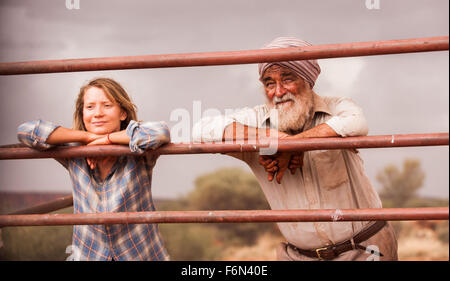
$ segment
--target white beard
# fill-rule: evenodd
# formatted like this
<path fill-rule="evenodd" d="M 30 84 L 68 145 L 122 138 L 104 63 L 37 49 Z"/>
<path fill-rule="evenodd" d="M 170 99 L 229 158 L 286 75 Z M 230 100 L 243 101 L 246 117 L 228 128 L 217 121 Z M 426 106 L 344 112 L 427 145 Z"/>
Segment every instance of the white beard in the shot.
<path fill-rule="evenodd" d="M 271 124 L 280 131 L 288 133 L 289 132 L 296 132 L 303 131 L 305 124 L 312 118 L 313 108 L 313 101 L 312 94 L 310 97 L 299 95 L 296 96 L 289 92 L 281 98 L 275 96 L 271 101 L 267 100 L 266 104 L 269 110 L 273 109 L 277 110 L 278 114 L 278 124 Z M 287 101 L 290 100 L 290 102 L 279 104 L 279 102 Z"/>

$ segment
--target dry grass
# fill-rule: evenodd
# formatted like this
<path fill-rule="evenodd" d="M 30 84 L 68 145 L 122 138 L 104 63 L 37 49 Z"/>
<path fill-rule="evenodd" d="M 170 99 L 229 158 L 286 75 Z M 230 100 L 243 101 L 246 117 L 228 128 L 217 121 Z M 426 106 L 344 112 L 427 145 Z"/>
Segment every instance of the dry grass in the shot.
<path fill-rule="evenodd" d="M 277 245 L 281 242 L 283 238 L 272 234 L 267 233 L 262 235 L 255 244 L 251 246 L 241 247 L 233 247 L 227 248 L 224 252 L 222 260 L 229 261 L 231 260 L 236 261 L 276 261 L 276 254 L 275 250 Z"/>
<path fill-rule="evenodd" d="M 399 234 L 398 249 L 399 260 L 423 261 L 438 260 L 449 260 L 449 244 L 444 242 L 439 239 L 436 230 L 435 232 L 436 226 L 443 222 L 431 222 L 427 223 L 421 222 L 401 222 L 401 230 Z"/>
<path fill-rule="evenodd" d="M 399 222 L 397 226 L 400 230 L 398 234 L 398 255 L 400 261 L 422 261 L 445 260 L 449 260 L 449 244 L 441 241 L 438 237 L 433 225 L 416 222 Z M 232 247 L 228 248 L 224 251 L 222 260 L 247 261 L 271 261 L 276 260 L 276 255 L 275 250 L 279 242 L 284 241 L 283 237 L 278 236 L 271 234 L 265 234 L 259 238 L 255 245 L 243 247 Z"/>
<path fill-rule="evenodd" d="M 440 260 L 449 260 L 449 244 L 444 244 L 438 240 L 432 239 L 417 238 L 413 237 L 407 237 L 409 238 L 399 239 L 399 260 L 423 261 Z"/>

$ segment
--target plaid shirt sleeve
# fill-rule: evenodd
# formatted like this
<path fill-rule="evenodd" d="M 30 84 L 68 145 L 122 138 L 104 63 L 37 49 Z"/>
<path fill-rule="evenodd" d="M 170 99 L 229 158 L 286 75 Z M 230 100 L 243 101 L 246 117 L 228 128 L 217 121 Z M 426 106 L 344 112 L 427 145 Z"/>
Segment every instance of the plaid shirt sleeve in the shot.
<path fill-rule="evenodd" d="M 54 124 L 50 122 L 41 120 L 36 120 L 21 124 L 18 128 L 17 133 L 18 140 L 22 143 L 30 147 L 35 148 L 41 150 L 49 149 L 55 145 L 48 144 L 47 140 L 50 135 L 55 129 L 59 127 L 59 125 Z"/>
<path fill-rule="evenodd" d="M 170 142 L 170 133 L 167 125 L 164 121 L 158 122 L 139 122 L 131 120 L 126 130 L 126 134 L 130 137 L 130 141 L 129 145 L 131 152 L 137 152 L 141 153 L 149 149 L 156 149 L 162 145 Z"/>

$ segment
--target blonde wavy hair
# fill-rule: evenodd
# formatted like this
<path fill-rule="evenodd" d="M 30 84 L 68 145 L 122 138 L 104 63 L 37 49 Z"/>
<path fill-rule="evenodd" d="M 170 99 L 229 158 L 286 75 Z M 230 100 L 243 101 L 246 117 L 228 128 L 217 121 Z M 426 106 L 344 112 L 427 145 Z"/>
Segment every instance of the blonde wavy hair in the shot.
<path fill-rule="evenodd" d="M 81 87 L 76 101 L 75 110 L 73 117 L 73 129 L 86 131 L 83 119 L 84 95 L 87 90 L 92 87 L 96 87 L 103 90 L 108 98 L 112 101 L 116 103 L 126 112 L 127 116 L 125 120 L 121 121 L 120 130 L 126 129 L 128 125 L 131 120 L 137 120 L 137 108 L 132 102 L 129 96 L 122 86 L 117 82 L 112 79 L 108 78 L 97 78 L 92 80 L 85 85 Z"/>

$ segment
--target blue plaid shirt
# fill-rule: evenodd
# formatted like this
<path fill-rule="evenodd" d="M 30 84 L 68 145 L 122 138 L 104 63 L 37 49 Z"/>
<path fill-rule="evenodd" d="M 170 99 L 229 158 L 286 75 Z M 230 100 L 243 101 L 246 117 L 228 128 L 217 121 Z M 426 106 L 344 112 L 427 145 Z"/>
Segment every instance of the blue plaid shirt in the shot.
<path fill-rule="evenodd" d="M 91 170 L 87 164 L 86 158 L 73 158 L 57 159 L 69 172 L 73 185 L 73 191 L 74 213 L 130 212 L 149 211 L 155 211 L 151 193 L 152 170 L 158 156 L 123 156 L 118 158 L 107 177 L 102 181 L 98 168 Z M 115 224 L 113 225 L 75 225 L 73 231 L 72 257 L 77 260 L 168 260 L 169 256 L 163 244 L 157 224 Z M 155 149 L 164 144 L 170 142 L 170 137 L 167 125 L 163 122 L 142 122 L 131 121 L 125 131 L 130 138 L 129 148 L 134 152 L 141 152 L 148 149 Z M 38 120 L 25 123 L 18 127 L 18 140 L 28 146 L 38 149 L 47 149 L 53 146 L 46 143 L 48 137 L 58 126 L 49 122 Z"/>

